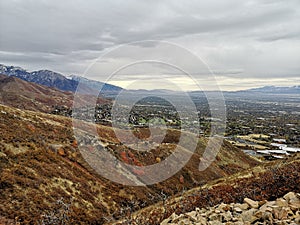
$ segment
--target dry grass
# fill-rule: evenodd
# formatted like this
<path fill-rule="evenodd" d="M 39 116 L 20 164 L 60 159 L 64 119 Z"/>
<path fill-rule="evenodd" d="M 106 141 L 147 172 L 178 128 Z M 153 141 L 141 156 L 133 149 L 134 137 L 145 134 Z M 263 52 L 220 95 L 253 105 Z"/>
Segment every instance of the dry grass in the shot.
<path fill-rule="evenodd" d="M 167 180 L 161 183 L 146 187 L 128 187 L 117 184 L 97 175 L 83 159 L 77 147 L 78 144 L 73 136 L 72 121 L 64 117 L 28 111 L 23 111 L 0 105 L 0 128 L 2 132 L 0 143 L 0 214 L 1 218 L 18 221 L 22 224 L 35 224 L 42 219 L 41 216 L 54 210 L 57 205 L 57 201 L 62 198 L 68 202 L 72 200 L 70 208 L 69 219 L 69 224 L 80 224 L 79 220 L 84 224 L 101 224 L 122 218 L 126 218 L 142 208 L 147 207 L 179 193 L 184 189 L 191 189 L 214 179 L 223 177 L 259 164 L 228 143 L 224 144 L 215 162 L 204 172 L 198 171 L 199 159 L 204 150 L 207 140 L 200 139 L 195 153 L 183 169 Z M 98 131 L 102 134 L 100 139 L 110 148 L 112 153 L 119 159 L 138 166 L 153 164 L 157 163 L 157 158 L 163 159 L 172 153 L 178 141 L 179 133 L 173 130 L 169 130 L 164 142 L 151 151 L 148 158 L 142 153 L 119 144 L 111 127 L 97 126 Z M 140 130 L 139 134 L 142 138 L 147 136 L 147 130 Z M 131 171 L 138 176 L 142 171 Z M 85 124 L 86 128 L 91 125 Z"/>

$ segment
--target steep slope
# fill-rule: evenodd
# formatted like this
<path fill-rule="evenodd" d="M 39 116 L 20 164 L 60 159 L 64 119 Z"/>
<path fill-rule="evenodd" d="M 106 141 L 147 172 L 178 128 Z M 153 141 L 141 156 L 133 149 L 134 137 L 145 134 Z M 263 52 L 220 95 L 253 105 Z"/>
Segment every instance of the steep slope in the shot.
<path fill-rule="evenodd" d="M 56 105 L 70 107 L 72 104 L 72 100 L 73 96 L 72 93 L 63 92 L 55 89 L 53 89 L 32 83 L 24 81 L 15 77 L 9 77 L 5 75 L 0 75 L 0 103 L 22 109 L 32 110 L 36 110 L 44 112 L 49 112 L 54 109 L 52 107 Z"/>
<path fill-rule="evenodd" d="M 66 77 L 61 74 L 52 71 L 46 70 L 38 70 L 40 71 L 35 71 L 30 73 L 30 75 L 25 77 L 23 76 L 18 76 L 18 77 L 27 81 L 50 87 L 54 87 L 60 90 L 66 91 L 70 91 L 74 92 L 76 89 L 78 84 L 76 81 L 67 79 Z"/>
<path fill-rule="evenodd" d="M 63 211 L 68 217 L 68 224 L 101 224 L 113 220 L 124 218 L 135 211 L 175 195 L 185 190 L 193 188 L 212 180 L 255 166 L 258 162 L 250 158 L 226 142 L 219 153 L 216 161 L 204 172 L 198 171 L 199 158 L 205 144 L 206 140 L 199 140 L 199 144 L 196 152 L 186 166 L 174 176 L 161 183 L 145 187 L 129 187 L 114 183 L 96 174 L 83 159 L 78 149 L 78 141 L 73 138 L 72 122 L 69 118 L 30 111 L 24 111 L 0 105 L 0 128 L 2 133 L 0 143 L 0 219 L 14 219 L 24 224 L 35 224 L 42 221 L 48 216 Z M 145 158 L 142 153 L 119 145 L 111 127 L 98 126 L 98 132 L 102 134 L 101 141 L 109 146 L 115 156 L 120 160 L 124 160 L 122 152 L 127 152 L 129 157 L 138 161 L 143 165 L 156 163 L 156 157 L 165 158 L 172 150 L 171 146 L 176 145 L 176 138 L 179 134 L 174 131 L 169 132 L 169 137 L 153 151 L 153 156 Z M 68 207 L 64 208 L 68 203 Z"/>
<path fill-rule="evenodd" d="M 13 76 L 10 77 L 5 75 L 0 75 L 0 103 L 6 105 L 22 109 L 38 111 L 45 112 L 49 113 L 55 109 L 55 107 L 66 108 L 70 108 L 73 104 L 73 99 L 74 95 L 70 92 L 65 92 L 55 89 L 22 80 Z M 85 104 L 86 100 L 91 98 L 91 96 L 82 94 L 77 96 L 78 105 Z M 109 101 L 99 97 L 98 99 L 98 103 L 108 102 Z"/>
<path fill-rule="evenodd" d="M 101 90 L 101 93 L 108 94 L 119 93 L 122 89 L 120 87 L 105 83 L 93 80 L 88 79 L 84 77 L 73 75 L 69 77 L 71 78 L 70 79 L 74 81 L 81 82 L 81 83 L 86 85 L 86 86 L 96 90 Z"/>

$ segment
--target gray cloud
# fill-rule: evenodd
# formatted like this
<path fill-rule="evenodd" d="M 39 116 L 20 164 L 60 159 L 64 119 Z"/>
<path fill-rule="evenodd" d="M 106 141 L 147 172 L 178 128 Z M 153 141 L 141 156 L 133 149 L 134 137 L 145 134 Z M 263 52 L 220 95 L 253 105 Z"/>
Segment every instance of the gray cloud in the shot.
<path fill-rule="evenodd" d="M 110 49 L 120 44 L 136 41 L 152 39 L 170 41 L 181 45 L 205 60 L 216 73 L 216 76 L 223 76 L 231 79 L 252 78 L 258 80 L 262 78 L 270 78 L 269 82 L 278 77 L 295 78 L 299 77 L 300 41 L 300 1 L 296 0 L 228 0 L 222 1 L 216 0 L 206 1 L 192 0 L 188 1 L 176 0 L 169 1 L 115 0 L 111 1 L 97 0 L 68 0 L 64 1 L 54 0 L 0 0 L 0 62 L 9 64 L 22 66 L 31 70 L 45 68 L 69 74 L 82 73 L 93 60 Z M 141 47 L 154 47 L 141 44 Z"/>

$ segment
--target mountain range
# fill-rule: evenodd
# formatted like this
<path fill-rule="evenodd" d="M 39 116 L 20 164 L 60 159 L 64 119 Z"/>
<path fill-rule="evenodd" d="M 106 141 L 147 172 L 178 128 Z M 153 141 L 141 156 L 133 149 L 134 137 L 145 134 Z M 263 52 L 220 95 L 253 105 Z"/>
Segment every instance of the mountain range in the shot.
<path fill-rule="evenodd" d="M 74 76 L 67 77 L 59 73 L 48 70 L 41 70 L 29 72 L 21 67 L 9 66 L 4 65 L 0 63 L 0 73 L 9 76 L 13 76 L 29 82 L 32 82 L 37 84 L 46 86 L 58 89 L 62 91 L 67 91 L 76 92 L 79 82 L 81 82 L 81 91 L 87 94 L 92 93 L 91 89 L 99 91 L 101 90 L 101 94 L 111 94 L 120 92 L 123 89 L 117 86 L 101 82 L 92 80 L 78 76 Z"/>
<path fill-rule="evenodd" d="M 245 91 L 247 92 L 251 92 L 270 93 L 287 94 L 300 94 L 300 85 L 295 85 L 297 86 L 280 87 L 274 86 L 264 86 L 264 87 L 249 89 Z"/>

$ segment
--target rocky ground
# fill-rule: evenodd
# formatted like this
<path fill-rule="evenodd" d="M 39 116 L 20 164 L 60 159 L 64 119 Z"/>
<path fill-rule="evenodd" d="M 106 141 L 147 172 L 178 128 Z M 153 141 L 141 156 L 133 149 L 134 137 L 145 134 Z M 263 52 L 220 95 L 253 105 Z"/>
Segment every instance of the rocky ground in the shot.
<path fill-rule="evenodd" d="M 300 194 L 289 192 L 281 198 L 279 198 L 274 201 L 255 201 L 248 198 L 245 198 L 243 203 L 220 204 L 216 206 L 202 209 L 196 208 L 196 210 L 185 214 L 177 215 L 174 213 L 167 219 L 162 222 L 161 225 L 174 224 L 192 224 L 203 225 L 210 224 L 214 225 L 223 224 L 234 224 L 238 225 L 253 224 L 293 224 L 297 225 L 300 224 Z"/>

